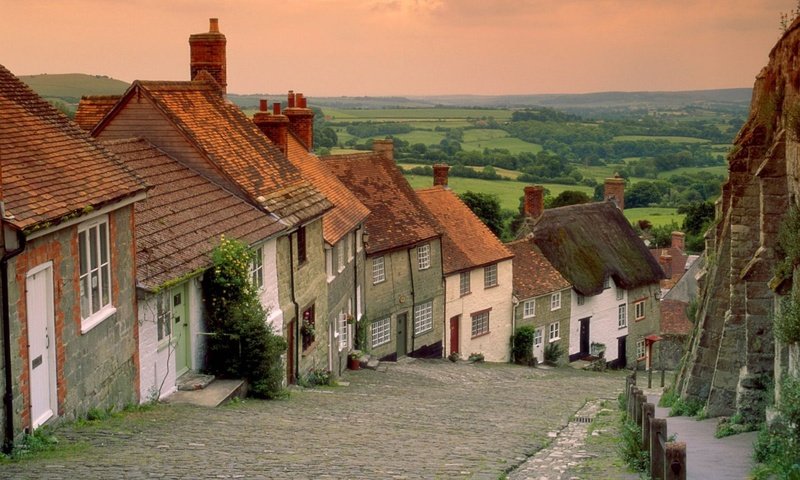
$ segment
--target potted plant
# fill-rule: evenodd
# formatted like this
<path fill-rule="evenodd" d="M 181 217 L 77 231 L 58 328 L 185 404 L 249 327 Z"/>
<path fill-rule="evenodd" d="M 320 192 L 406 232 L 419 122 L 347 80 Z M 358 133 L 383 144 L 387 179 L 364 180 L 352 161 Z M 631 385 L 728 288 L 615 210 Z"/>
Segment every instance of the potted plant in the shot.
<path fill-rule="evenodd" d="M 301 332 L 304 337 L 310 338 L 314 337 L 315 333 L 315 329 L 314 325 L 308 322 L 304 321 L 301 326 Z"/>
<path fill-rule="evenodd" d="M 349 325 L 353 325 L 354 323 L 354 316 L 351 314 L 347 314 L 346 319 L 347 324 Z"/>
<path fill-rule="evenodd" d="M 348 369 L 353 370 L 360 370 L 360 362 L 362 355 L 361 351 L 355 350 L 348 354 Z"/>

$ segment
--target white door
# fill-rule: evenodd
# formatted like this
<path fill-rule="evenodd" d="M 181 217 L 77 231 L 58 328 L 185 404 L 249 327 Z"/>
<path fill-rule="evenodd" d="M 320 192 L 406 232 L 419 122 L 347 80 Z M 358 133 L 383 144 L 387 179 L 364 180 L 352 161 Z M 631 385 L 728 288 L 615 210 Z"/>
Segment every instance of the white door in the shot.
<path fill-rule="evenodd" d="M 535 329 L 534 336 L 533 355 L 538 361 L 538 363 L 542 363 L 544 360 L 544 350 L 543 343 L 544 327 L 539 327 Z"/>
<path fill-rule="evenodd" d="M 31 415 L 32 427 L 36 428 L 55 415 L 57 410 L 54 320 L 53 285 L 53 271 L 52 262 L 48 262 L 29 271 L 26 280 L 26 293 L 29 354 Z"/>

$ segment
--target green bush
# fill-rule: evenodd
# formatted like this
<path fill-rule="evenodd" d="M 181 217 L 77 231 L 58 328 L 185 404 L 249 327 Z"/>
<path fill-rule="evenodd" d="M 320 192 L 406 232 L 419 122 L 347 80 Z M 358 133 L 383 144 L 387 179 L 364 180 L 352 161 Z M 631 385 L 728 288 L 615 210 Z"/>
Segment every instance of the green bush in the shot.
<path fill-rule="evenodd" d="M 785 260 L 777 264 L 775 275 L 782 278 L 787 278 L 791 277 L 794 267 L 800 265 L 800 210 L 796 205 L 792 205 L 782 221 L 779 230 L 777 256 Z"/>
<path fill-rule="evenodd" d="M 648 450 L 642 448 L 641 439 L 641 430 L 637 424 L 630 420 L 623 418 L 621 424 L 619 441 L 617 448 L 619 455 L 631 469 L 640 472 L 646 472 L 649 468 L 650 459 Z"/>
<path fill-rule="evenodd" d="M 298 384 L 303 387 L 310 388 L 317 386 L 335 386 L 336 382 L 331 372 L 323 369 L 314 369 L 303 375 L 302 374 L 298 380 Z"/>
<path fill-rule="evenodd" d="M 759 463 L 753 471 L 754 477 L 758 479 L 780 478 L 795 479 L 800 479 L 800 379 L 789 377 L 784 377 L 781 387 L 781 400 L 777 408 L 780 417 L 770 426 L 763 425 L 759 433 L 754 446 L 754 460 Z"/>
<path fill-rule="evenodd" d="M 545 361 L 552 364 L 556 364 L 563 355 L 565 351 L 559 342 L 553 342 L 547 344 L 544 351 L 544 357 Z"/>
<path fill-rule="evenodd" d="M 484 362 L 485 358 L 484 354 L 478 352 L 474 352 L 469 355 L 468 360 L 470 362 L 475 363 L 479 363 Z"/>
<path fill-rule="evenodd" d="M 673 387 L 669 387 L 664 390 L 662 395 L 659 400 L 658 407 L 672 407 L 675 403 L 675 402 L 679 400 L 679 396 Z"/>
<path fill-rule="evenodd" d="M 780 311 L 775 315 L 774 322 L 774 334 L 777 339 L 787 344 L 796 342 L 800 342 L 800 306 L 796 294 L 792 293 L 791 295 L 782 299 Z"/>
<path fill-rule="evenodd" d="M 533 354 L 533 345 L 535 329 L 533 326 L 527 325 L 517 327 L 512 338 L 512 354 L 515 364 L 534 366 L 535 364 L 535 360 Z"/>
<path fill-rule="evenodd" d="M 223 236 L 219 245 L 212 253 L 213 267 L 206 271 L 202 279 L 203 297 L 206 308 L 208 328 L 212 334 L 209 338 L 207 346 L 207 363 L 209 372 L 224 377 L 241 377 L 246 379 L 250 385 L 249 393 L 255 397 L 271 399 L 284 396 L 283 382 L 284 374 L 281 357 L 287 348 L 285 340 L 273 332 L 271 326 L 267 321 L 267 313 L 260 303 L 256 290 L 250 283 L 249 267 L 252 254 L 246 245 L 236 240 L 228 240 Z"/>
<path fill-rule="evenodd" d="M 677 398 L 672 405 L 668 416 L 684 416 L 693 417 L 699 415 L 704 406 L 700 400 L 692 398 L 688 399 Z"/>
<path fill-rule="evenodd" d="M 357 323 L 355 330 L 355 340 L 354 338 L 355 349 L 367 353 L 369 352 L 368 336 L 370 323 L 365 314 Z"/>

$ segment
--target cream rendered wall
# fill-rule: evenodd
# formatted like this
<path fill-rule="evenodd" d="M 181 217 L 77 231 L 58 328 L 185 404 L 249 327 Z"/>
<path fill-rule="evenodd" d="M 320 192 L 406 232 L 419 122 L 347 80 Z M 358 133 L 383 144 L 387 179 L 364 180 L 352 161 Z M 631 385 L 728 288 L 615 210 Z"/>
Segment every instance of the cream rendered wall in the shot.
<path fill-rule="evenodd" d="M 584 305 L 578 305 L 578 292 L 573 293 L 571 303 L 572 314 L 570 324 L 570 355 L 580 352 L 580 319 L 591 317 L 589 330 L 590 343 L 601 343 L 606 344 L 605 357 L 608 362 L 618 358 L 618 337 L 628 335 L 628 328 L 618 328 L 618 308 L 622 303 L 627 305 L 628 293 L 623 290 L 621 300 L 617 300 L 617 289 L 612 278 L 609 282 L 610 288 L 604 289 L 602 293 L 589 297 L 585 297 Z M 628 326 L 632 319 L 628 318 Z"/>
<path fill-rule="evenodd" d="M 259 296 L 262 306 L 269 312 L 268 321 L 273 327 L 273 331 L 279 335 L 283 330 L 283 311 L 281 310 L 280 303 L 278 285 L 279 285 L 277 263 L 277 240 L 273 238 L 259 245 L 253 245 L 254 250 L 262 246 L 263 257 L 262 259 L 264 279 L 264 285 L 259 294 Z"/>
<path fill-rule="evenodd" d="M 444 336 L 446 355 L 451 352 L 449 327 L 451 318 L 460 314 L 459 329 L 459 349 L 462 358 L 466 359 L 472 353 L 483 353 L 487 362 L 507 362 L 510 357 L 510 339 L 512 331 L 512 323 L 511 318 L 513 313 L 512 296 L 513 281 L 512 260 L 506 260 L 498 263 L 498 283 L 496 287 L 484 288 L 484 271 L 483 267 L 470 270 L 470 293 L 461 297 L 460 292 L 460 273 L 450 275 L 445 278 L 445 310 L 446 324 Z M 491 308 L 489 319 L 489 334 L 471 338 L 472 313 Z"/>

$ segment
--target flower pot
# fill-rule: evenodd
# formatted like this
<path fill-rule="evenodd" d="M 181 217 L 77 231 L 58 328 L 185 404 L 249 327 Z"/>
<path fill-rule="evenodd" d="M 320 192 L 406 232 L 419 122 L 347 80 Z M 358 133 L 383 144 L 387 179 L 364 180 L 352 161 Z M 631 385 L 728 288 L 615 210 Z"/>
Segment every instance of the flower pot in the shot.
<path fill-rule="evenodd" d="M 353 370 L 358 370 L 361 368 L 360 363 L 360 359 L 356 357 L 350 356 L 348 356 L 348 369 Z"/>

